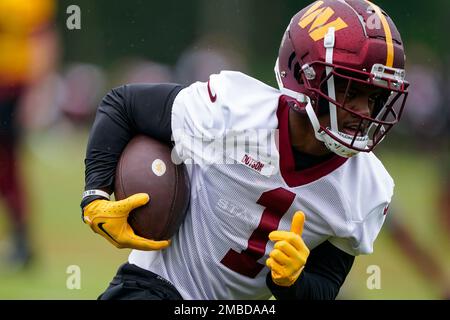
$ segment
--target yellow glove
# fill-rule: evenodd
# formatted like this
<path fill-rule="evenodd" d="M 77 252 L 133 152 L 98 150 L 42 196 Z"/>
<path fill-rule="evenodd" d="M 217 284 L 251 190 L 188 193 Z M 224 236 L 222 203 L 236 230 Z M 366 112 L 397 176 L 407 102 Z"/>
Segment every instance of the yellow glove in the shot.
<path fill-rule="evenodd" d="M 270 257 L 266 260 L 266 264 L 271 270 L 271 275 L 274 283 L 278 285 L 287 287 L 292 285 L 300 275 L 303 269 L 310 251 L 309 250 L 301 237 L 305 220 L 305 216 L 303 212 L 299 211 L 294 214 L 291 226 L 291 231 L 274 231 L 269 234 L 269 238 L 271 241 L 275 241 L 274 249 L 270 252 Z"/>
<path fill-rule="evenodd" d="M 117 248 L 129 248 L 148 251 L 153 250 L 159 250 L 165 248 L 170 245 L 170 240 L 156 241 L 147 239 L 136 235 L 127 221 L 130 212 L 136 208 L 145 205 L 149 200 L 149 196 L 144 193 L 140 193 L 131 196 L 121 201 L 95 200 L 87 205 L 84 209 L 83 214 L 84 222 L 90 225 L 91 229 L 95 232 L 101 235 Z"/>

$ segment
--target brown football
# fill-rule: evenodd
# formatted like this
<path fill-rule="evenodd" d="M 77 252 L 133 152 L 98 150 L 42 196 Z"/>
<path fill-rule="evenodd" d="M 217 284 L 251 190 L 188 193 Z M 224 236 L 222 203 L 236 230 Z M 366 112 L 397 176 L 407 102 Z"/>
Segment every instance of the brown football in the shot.
<path fill-rule="evenodd" d="M 122 153 L 116 170 L 114 191 L 116 200 L 121 200 L 137 193 L 147 193 L 150 197 L 149 203 L 132 211 L 129 216 L 128 222 L 137 235 L 154 240 L 163 240 L 170 239 L 176 232 L 184 219 L 189 203 L 190 196 L 189 187 L 189 180 L 184 164 L 176 165 L 172 161 L 170 147 L 156 140 L 144 135 L 137 135 L 129 142 Z"/>

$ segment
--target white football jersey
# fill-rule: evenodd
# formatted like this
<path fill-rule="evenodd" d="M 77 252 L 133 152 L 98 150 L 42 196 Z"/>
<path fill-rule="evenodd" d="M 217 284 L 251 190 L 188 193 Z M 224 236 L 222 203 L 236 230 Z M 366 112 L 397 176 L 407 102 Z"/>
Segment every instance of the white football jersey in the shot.
<path fill-rule="evenodd" d="M 373 244 L 385 219 L 385 212 L 393 193 L 394 182 L 374 153 L 361 153 L 349 159 L 342 158 L 337 155 L 325 162 L 302 171 L 296 171 L 288 130 L 288 108 L 280 91 L 239 72 L 224 71 L 217 75 L 212 75 L 207 83 L 195 83 L 181 91 L 173 102 L 172 127 L 177 154 L 187 163 L 191 185 L 191 199 L 187 216 L 168 249 L 146 252 L 134 250 L 129 257 L 129 262 L 160 275 L 174 284 L 184 299 L 267 299 L 272 295 L 265 282 L 268 271 L 265 262 L 274 245 L 267 237 L 272 230 L 290 230 L 291 221 L 295 211 L 302 210 L 306 218 L 302 238 L 311 250 L 326 240 L 351 255 L 367 254 L 373 252 Z"/>

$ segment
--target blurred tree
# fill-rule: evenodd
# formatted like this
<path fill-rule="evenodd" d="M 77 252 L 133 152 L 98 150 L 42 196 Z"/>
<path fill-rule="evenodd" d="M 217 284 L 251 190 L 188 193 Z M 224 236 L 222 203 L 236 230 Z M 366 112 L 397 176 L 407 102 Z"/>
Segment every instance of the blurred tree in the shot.
<path fill-rule="evenodd" d="M 126 1 L 89 0 L 60 0 L 59 23 L 66 49 L 65 61 L 81 60 L 107 65 L 125 55 L 143 55 L 148 58 L 171 64 L 185 48 L 206 33 L 217 32 L 227 34 L 231 40 L 230 46 L 246 55 L 252 68 L 269 80 L 273 79 L 271 70 L 283 32 L 292 15 L 312 1 L 306 0 L 263 1 L 249 0 L 218 1 L 196 0 L 183 2 L 174 0 L 158 1 L 130 0 Z M 445 0 L 425 1 L 417 0 L 403 1 L 377 0 L 373 1 L 382 7 L 393 17 L 407 45 L 411 41 L 424 42 L 434 50 L 440 52 L 448 52 L 450 44 L 444 40 L 449 20 L 446 16 L 450 10 L 450 2 Z M 66 9 L 70 4 L 77 4 L 82 10 L 82 30 L 69 30 L 64 26 L 67 18 Z"/>
<path fill-rule="evenodd" d="M 164 63 L 172 62 L 176 59 L 180 51 L 191 43 L 195 37 L 195 28 L 199 19 L 197 15 L 197 6 L 190 3 L 170 0 L 161 2 L 137 0 L 123 1 L 113 1 L 99 0 L 95 1 L 81 0 L 72 1 L 61 0 L 58 19 L 60 28 L 63 32 L 63 37 L 65 48 L 65 61 L 81 61 L 100 64 L 107 67 L 116 60 L 131 55 L 141 55 Z M 71 3 L 79 6 L 81 10 L 81 30 L 67 30 L 66 25 L 67 16 L 66 9 Z"/>

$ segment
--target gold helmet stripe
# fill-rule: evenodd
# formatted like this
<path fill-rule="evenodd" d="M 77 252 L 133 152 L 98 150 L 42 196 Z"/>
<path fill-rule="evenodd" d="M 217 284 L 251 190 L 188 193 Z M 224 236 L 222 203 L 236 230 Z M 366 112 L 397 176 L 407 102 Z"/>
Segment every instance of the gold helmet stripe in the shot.
<path fill-rule="evenodd" d="M 392 34 L 389 24 L 386 18 L 381 11 L 381 9 L 376 5 L 366 0 L 367 3 L 372 7 L 379 18 L 383 27 L 385 33 L 387 48 L 387 57 L 386 66 L 389 67 L 393 67 L 394 59 L 394 48 Z"/>

